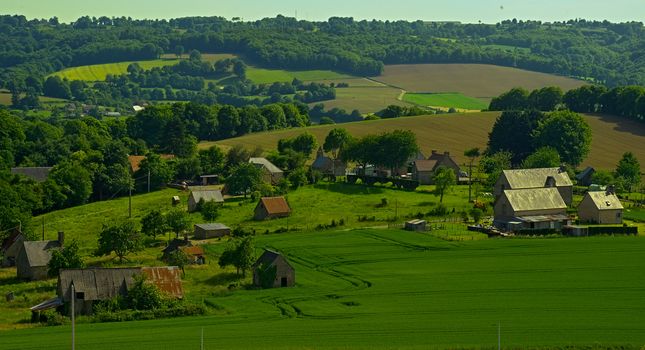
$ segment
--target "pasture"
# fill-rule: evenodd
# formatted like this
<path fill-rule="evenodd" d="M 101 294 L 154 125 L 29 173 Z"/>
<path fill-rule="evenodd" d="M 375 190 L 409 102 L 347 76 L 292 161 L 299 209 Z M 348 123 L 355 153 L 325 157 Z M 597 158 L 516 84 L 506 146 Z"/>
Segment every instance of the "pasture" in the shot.
<path fill-rule="evenodd" d="M 526 239 L 449 242 L 425 234 L 394 230 L 361 229 L 347 231 L 270 235 L 256 237 L 257 255 L 264 246 L 284 252 L 295 268 L 297 286 L 285 289 L 228 291 L 217 286 L 227 285 L 230 277 L 212 276 L 208 281 L 212 291 L 202 299 L 217 310 L 210 316 L 146 321 L 98 324 L 76 324 L 76 345 L 80 348 L 103 350 L 199 348 L 202 328 L 205 349 L 378 349 L 493 348 L 497 346 L 497 327 L 501 322 L 501 345 L 506 348 L 549 347 L 553 348 L 616 347 L 637 349 L 645 344 L 645 282 L 643 278 L 645 241 L 642 237 L 603 237 L 572 239 Z M 71 326 L 64 326 L 8 331 L 1 333 L 3 349 L 69 349 Z M 222 245 L 207 246 L 208 253 L 216 254 L 222 250 Z"/>
<path fill-rule="evenodd" d="M 127 73 L 127 67 L 132 63 L 138 63 L 144 70 L 148 70 L 157 67 L 167 66 L 177 64 L 180 60 L 170 58 L 168 59 L 163 59 L 140 61 L 132 61 L 112 63 L 81 66 L 67 68 L 52 74 L 68 80 L 100 81 L 104 81 L 108 74 L 114 75 L 118 75 Z"/>
<path fill-rule="evenodd" d="M 327 125 L 260 133 L 214 142 L 201 142 L 199 148 L 206 148 L 214 144 L 220 145 L 226 148 L 240 144 L 252 149 L 259 146 L 267 150 L 275 149 L 279 139 L 295 136 L 305 131 L 312 133 L 321 145 L 329 131 L 334 128 L 345 128 L 355 137 L 398 129 L 408 129 L 416 132 L 418 144 L 425 155 L 433 149 L 450 151 L 460 165 L 467 161 L 462 155 L 465 150 L 473 147 L 486 148 L 489 133 L 499 112 L 484 112 L 482 113 L 454 114 L 408 117 L 348 123 L 339 125 Z M 613 170 L 624 152 L 629 151 L 633 152 L 639 160 L 641 164 L 645 164 L 645 124 L 623 118 L 601 115 L 584 115 L 592 130 L 592 138 L 591 151 L 580 167 L 591 166 L 599 169 Z"/>
<path fill-rule="evenodd" d="M 565 77 L 550 74 L 534 72 L 514 68 L 491 65 L 475 64 L 412 64 L 408 65 L 386 65 L 383 74 L 372 79 L 412 92 L 456 92 L 488 102 L 494 97 L 515 87 L 523 87 L 530 90 L 547 86 L 560 86 L 564 91 L 581 86 L 586 82 Z"/>
<path fill-rule="evenodd" d="M 12 97 L 11 93 L 10 93 L 6 91 L 0 91 L 0 105 L 6 105 L 8 106 L 12 104 L 12 100 L 11 102 Z"/>
<path fill-rule="evenodd" d="M 334 108 L 340 108 L 350 112 L 356 108 L 362 113 L 375 113 L 385 108 L 390 105 L 410 106 L 410 104 L 397 98 L 403 93 L 400 89 L 393 88 L 385 85 L 379 86 L 350 86 L 348 88 L 336 88 L 336 99 L 319 102 L 311 103 L 310 106 L 320 103 L 325 105 L 326 110 Z"/>
<path fill-rule="evenodd" d="M 487 104 L 480 100 L 466 96 L 460 93 L 407 93 L 403 96 L 403 100 L 420 106 L 441 107 L 468 110 L 480 110 L 489 108 Z"/>

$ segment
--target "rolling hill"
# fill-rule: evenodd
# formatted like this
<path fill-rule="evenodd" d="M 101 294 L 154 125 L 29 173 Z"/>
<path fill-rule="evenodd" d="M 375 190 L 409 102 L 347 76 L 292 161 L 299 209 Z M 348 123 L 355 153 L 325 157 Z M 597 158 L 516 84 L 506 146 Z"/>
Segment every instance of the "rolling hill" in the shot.
<path fill-rule="evenodd" d="M 409 129 L 416 133 L 419 145 L 424 153 L 428 154 L 433 149 L 450 151 L 461 164 L 467 160 L 462 156 L 465 150 L 474 147 L 485 149 L 489 133 L 499 112 L 482 112 L 484 113 L 448 114 L 432 116 L 422 116 L 359 122 L 336 125 L 328 125 L 297 129 L 291 129 L 247 135 L 242 137 L 213 142 L 201 142 L 199 148 L 206 148 L 213 144 L 217 144 L 226 148 L 239 144 L 252 148 L 259 146 L 267 150 L 275 149 L 279 139 L 292 137 L 306 131 L 312 133 L 321 145 L 330 129 L 338 127 L 347 129 L 354 137 L 398 129 Z M 622 154 L 627 151 L 633 152 L 639 160 L 641 164 L 645 164 L 645 125 L 640 123 L 622 118 L 602 115 L 584 115 L 593 132 L 591 152 L 581 166 L 590 165 L 600 169 L 614 169 Z"/>

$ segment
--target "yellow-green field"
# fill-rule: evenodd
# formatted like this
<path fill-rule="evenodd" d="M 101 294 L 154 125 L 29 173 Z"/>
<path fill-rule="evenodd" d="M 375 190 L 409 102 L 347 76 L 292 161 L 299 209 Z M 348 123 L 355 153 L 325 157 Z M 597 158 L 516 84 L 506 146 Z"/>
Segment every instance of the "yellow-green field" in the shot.
<path fill-rule="evenodd" d="M 0 105 L 11 105 L 12 101 L 11 100 L 11 93 L 2 91 L 4 92 L 0 92 Z"/>
<path fill-rule="evenodd" d="M 402 90 L 383 85 L 367 86 L 351 86 L 347 88 L 336 88 L 336 99 L 309 104 L 312 106 L 318 103 L 323 103 L 327 110 L 334 108 L 340 108 L 345 109 L 348 113 L 357 108 L 362 113 L 372 113 L 377 112 L 385 108 L 389 105 L 393 105 L 410 106 L 411 104 L 398 99 L 402 92 Z"/>
<path fill-rule="evenodd" d="M 560 86 L 564 91 L 584 85 L 585 82 L 565 77 L 550 74 L 534 72 L 514 68 L 491 65 L 475 64 L 409 64 L 405 65 L 386 65 L 383 74 L 373 79 L 412 92 L 458 92 L 464 95 L 480 99 L 486 102 L 504 92 L 516 87 L 523 87 L 530 90 L 547 86 Z"/>
<path fill-rule="evenodd" d="M 295 136 L 305 131 L 312 133 L 321 145 L 330 129 L 337 127 L 346 128 L 354 137 L 399 129 L 409 129 L 416 133 L 419 146 L 426 155 L 433 149 L 450 151 L 461 164 L 467 160 L 462 156 L 465 150 L 473 147 L 486 148 L 488 135 L 499 112 L 484 112 L 464 114 L 448 114 L 432 116 L 422 116 L 349 123 L 340 125 L 330 125 L 316 126 L 302 129 L 292 129 L 247 135 L 242 137 L 213 142 L 200 143 L 201 149 L 216 143 L 226 148 L 239 144 L 252 148 L 259 146 L 266 150 L 275 149 L 279 139 Z M 641 164 L 645 164 L 645 124 L 617 117 L 594 115 L 584 115 L 592 130 L 593 134 L 590 154 L 581 166 L 592 166 L 598 169 L 615 169 L 617 162 L 625 151 L 632 151 L 639 160 Z"/>
<path fill-rule="evenodd" d="M 403 100 L 420 106 L 441 107 L 470 110 L 480 110 L 488 108 L 489 105 L 480 100 L 466 96 L 460 93 L 407 93 L 403 96 Z"/>
<path fill-rule="evenodd" d="M 71 67 L 52 74 L 70 80 L 99 81 L 103 81 L 108 74 L 118 75 L 127 73 L 127 67 L 132 63 L 138 63 L 143 69 L 148 70 L 153 68 L 177 64 L 180 60 L 176 59 L 157 59 L 159 60 L 136 61 L 132 61 L 113 63 Z"/>

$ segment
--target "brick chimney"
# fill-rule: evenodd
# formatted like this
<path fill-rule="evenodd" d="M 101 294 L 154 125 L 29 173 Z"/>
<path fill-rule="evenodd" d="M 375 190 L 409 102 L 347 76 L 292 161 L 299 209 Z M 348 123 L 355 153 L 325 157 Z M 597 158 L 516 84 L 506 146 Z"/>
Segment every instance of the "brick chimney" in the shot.
<path fill-rule="evenodd" d="M 607 185 L 606 188 L 606 195 L 614 195 L 615 193 L 615 186 L 613 185 Z"/>
<path fill-rule="evenodd" d="M 552 176 L 547 176 L 544 188 L 556 187 L 556 181 L 554 177 Z"/>
<path fill-rule="evenodd" d="M 450 156 L 450 152 L 448 151 L 444 151 L 444 156 Z"/>
<path fill-rule="evenodd" d="M 63 231 L 59 231 L 58 234 L 58 241 L 61 247 L 63 247 L 64 243 L 64 233 Z"/>
<path fill-rule="evenodd" d="M 431 153 L 433 155 L 435 155 L 439 152 L 436 150 L 432 150 Z"/>

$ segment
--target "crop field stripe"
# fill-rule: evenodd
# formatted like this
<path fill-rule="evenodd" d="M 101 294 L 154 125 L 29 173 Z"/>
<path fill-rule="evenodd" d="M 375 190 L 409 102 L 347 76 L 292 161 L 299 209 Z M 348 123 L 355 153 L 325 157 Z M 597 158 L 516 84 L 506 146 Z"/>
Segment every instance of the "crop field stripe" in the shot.
<path fill-rule="evenodd" d="M 641 256 L 645 248 L 645 237 L 614 237 L 490 240 L 456 243 L 401 230 L 359 230 L 258 236 L 256 247 L 271 247 L 285 253 L 296 268 L 297 286 L 293 288 L 261 290 L 240 290 L 219 296 L 209 296 L 208 301 L 224 307 L 225 312 L 218 315 L 146 321 L 77 325 L 77 343 L 79 347 L 101 350 L 158 349 L 189 348 L 198 346 L 202 326 L 206 348 L 244 349 L 252 348 L 273 349 L 408 349 L 476 347 L 492 347 L 496 345 L 497 321 L 502 323 L 502 341 L 505 347 L 596 346 L 600 348 L 615 345 L 638 347 L 645 343 L 645 279 L 641 278 L 645 263 Z M 2 332 L 3 349 L 45 349 L 64 349 L 69 347 L 69 325 Z M 221 251 L 223 244 L 216 244 L 211 247 Z"/>
<path fill-rule="evenodd" d="M 403 100 L 419 105 L 424 106 L 455 108 L 474 110 L 480 110 L 485 109 L 489 106 L 482 101 L 471 97 L 466 96 L 460 93 L 454 93 L 447 92 L 443 93 L 407 93 L 403 95 Z"/>

